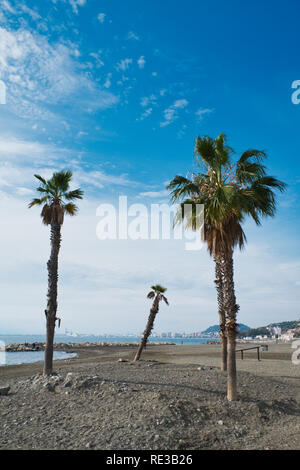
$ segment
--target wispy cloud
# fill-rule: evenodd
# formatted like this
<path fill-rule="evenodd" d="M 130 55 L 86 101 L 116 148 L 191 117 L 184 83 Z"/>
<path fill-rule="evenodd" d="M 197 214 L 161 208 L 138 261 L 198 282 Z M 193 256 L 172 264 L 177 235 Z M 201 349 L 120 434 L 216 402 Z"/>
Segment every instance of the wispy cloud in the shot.
<path fill-rule="evenodd" d="M 136 119 L 141 121 L 143 120 L 150 116 L 153 110 L 153 108 L 149 108 L 144 111 L 139 119 Z"/>
<path fill-rule="evenodd" d="M 106 15 L 105 13 L 99 13 L 97 17 L 97 19 L 98 19 L 100 23 L 104 23 Z"/>
<path fill-rule="evenodd" d="M 148 97 L 143 97 L 141 100 L 141 106 L 145 107 L 151 104 L 152 105 L 156 105 L 157 103 L 157 98 L 155 94 L 152 94 Z"/>
<path fill-rule="evenodd" d="M 101 57 L 102 51 L 103 50 L 99 50 L 96 54 L 96 52 L 89 53 L 91 54 L 89 55 L 95 59 L 97 68 L 99 68 L 105 65 L 104 64 L 104 63 Z"/>
<path fill-rule="evenodd" d="M 106 78 L 105 82 L 103 86 L 108 89 L 109 87 L 110 89 L 111 84 L 111 80 L 112 74 L 110 73 L 108 73 L 106 77 Z"/>
<path fill-rule="evenodd" d="M 69 0 L 69 2 L 72 7 L 74 13 L 77 14 L 78 14 L 78 7 L 81 7 L 85 5 L 87 0 Z"/>
<path fill-rule="evenodd" d="M 103 109 L 113 106 L 119 99 L 111 93 L 100 88 L 97 82 L 93 80 L 90 74 L 83 72 L 76 59 L 78 55 L 73 53 L 75 49 L 72 45 L 68 46 L 62 43 L 50 44 L 46 36 L 42 36 L 38 33 L 33 33 L 23 28 L 18 29 L 14 31 L 0 27 L 0 64 L 2 71 L 2 78 L 7 85 L 7 107 L 19 116 L 27 118 L 50 119 L 55 119 L 55 109 L 53 105 L 61 106 L 63 103 L 68 110 L 68 106 L 78 106 L 88 110 Z"/>
<path fill-rule="evenodd" d="M 139 196 L 144 197 L 155 198 L 166 197 L 170 194 L 165 190 L 160 190 L 162 191 L 153 191 L 143 192 L 139 193 Z"/>
<path fill-rule="evenodd" d="M 130 31 L 127 36 L 127 39 L 130 39 L 138 41 L 139 40 L 139 36 L 135 33 L 132 31 Z"/>
<path fill-rule="evenodd" d="M 195 113 L 196 117 L 197 115 L 197 120 L 200 121 L 204 118 L 204 116 L 209 114 L 213 112 L 214 110 L 215 109 L 203 108 L 199 108 Z"/>
<path fill-rule="evenodd" d="M 145 56 L 141 56 L 137 61 L 137 63 L 140 69 L 143 69 L 146 63 L 146 61 L 144 57 Z"/>
<path fill-rule="evenodd" d="M 188 101 L 185 99 L 179 99 L 174 102 L 170 107 L 164 110 L 164 121 L 160 123 L 160 127 L 164 127 L 167 126 L 177 119 L 178 119 L 178 110 L 184 108 L 188 105 Z"/>
<path fill-rule="evenodd" d="M 127 70 L 132 63 L 134 61 L 130 58 L 126 58 L 117 63 L 117 65 L 115 67 L 117 71 L 123 70 L 121 71 L 123 71 Z"/>

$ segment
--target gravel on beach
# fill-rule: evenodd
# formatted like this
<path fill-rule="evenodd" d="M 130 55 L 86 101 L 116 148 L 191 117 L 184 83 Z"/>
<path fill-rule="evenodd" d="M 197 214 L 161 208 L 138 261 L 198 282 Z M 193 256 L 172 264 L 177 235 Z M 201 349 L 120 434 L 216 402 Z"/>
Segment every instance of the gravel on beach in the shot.
<path fill-rule="evenodd" d="M 209 365 L 199 357 L 198 364 L 189 363 L 181 364 L 161 362 L 152 358 L 155 348 L 149 350 L 142 361 L 134 363 L 129 360 L 130 355 L 123 354 L 122 359 L 118 361 L 119 351 L 104 360 L 100 354 L 95 361 L 73 359 L 64 364 L 60 360 L 55 369 L 58 374 L 46 379 L 40 374 L 26 376 L 0 375 L 0 386 L 10 385 L 9 393 L 0 397 L 0 416 L 1 422 L 0 449 L 134 449 L 164 450 L 229 449 L 300 449 L 300 402 L 298 369 L 295 379 L 291 381 L 275 376 L 265 376 L 239 370 L 239 401 L 229 403 L 226 398 L 226 374 L 217 367 Z M 251 360 L 255 370 L 256 362 Z"/>

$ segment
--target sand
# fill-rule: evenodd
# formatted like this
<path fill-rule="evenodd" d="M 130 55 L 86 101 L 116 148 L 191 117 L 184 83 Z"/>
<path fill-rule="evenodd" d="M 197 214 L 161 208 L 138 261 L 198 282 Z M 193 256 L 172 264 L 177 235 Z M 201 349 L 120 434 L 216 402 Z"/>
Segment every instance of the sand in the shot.
<path fill-rule="evenodd" d="M 4 367 L 0 368 L 0 385 L 10 384 L 11 390 L 7 396 L 0 396 L 0 416 L 1 422 L 0 449 L 151 449 L 170 450 L 185 449 L 189 450 L 206 449 L 300 449 L 300 367 L 291 363 L 292 345 L 269 345 L 269 352 L 263 352 L 259 363 L 253 350 L 245 353 L 244 360 L 237 359 L 239 390 L 239 401 L 230 404 L 226 398 L 226 374 L 219 369 L 220 347 L 215 345 L 171 346 L 149 346 L 138 363 L 132 363 L 135 350 L 131 347 L 104 347 L 91 350 L 71 349 L 79 354 L 77 358 L 55 362 L 56 377 L 45 379 L 40 375 L 42 367 L 40 363 Z"/>

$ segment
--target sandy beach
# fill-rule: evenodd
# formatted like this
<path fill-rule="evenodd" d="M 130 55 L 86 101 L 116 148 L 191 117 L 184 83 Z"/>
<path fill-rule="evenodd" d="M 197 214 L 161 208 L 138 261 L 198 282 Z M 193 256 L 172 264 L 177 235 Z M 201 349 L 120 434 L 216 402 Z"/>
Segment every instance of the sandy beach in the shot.
<path fill-rule="evenodd" d="M 269 351 L 261 352 L 261 361 L 257 361 L 256 351 L 246 351 L 243 361 L 237 356 L 239 391 L 239 401 L 230 403 L 226 398 L 226 373 L 219 371 L 220 350 L 218 345 L 166 346 L 148 346 L 139 363 L 133 363 L 135 348 L 114 346 L 89 349 L 71 349 L 79 354 L 76 358 L 55 362 L 55 376 L 47 380 L 41 376 L 42 364 L 38 363 L 0 367 L 0 385 L 10 385 L 8 396 L 0 396 L 0 412 L 1 422 L 0 449 L 158 449 L 165 450 L 188 449 L 300 449 L 300 366 L 294 365 L 291 360 L 292 349 L 290 344 L 269 345 Z M 237 349 L 246 346 L 238 344 Z"/>

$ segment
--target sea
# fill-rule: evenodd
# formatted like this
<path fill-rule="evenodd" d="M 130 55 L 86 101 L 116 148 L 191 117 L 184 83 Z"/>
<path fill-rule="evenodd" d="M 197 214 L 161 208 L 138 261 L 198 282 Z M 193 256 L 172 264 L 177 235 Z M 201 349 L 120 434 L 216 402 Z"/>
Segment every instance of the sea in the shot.
<path fill-rule="evenodd" d="M 102 336 L 92 335 L 76 335 L 56 334 L 54 342 L 112 342 L 139 342 L 140 337 L 132 336 L 118 336 L 106 335 Z M 40 362 L 44 360 L 44 351 L 8 352 L 0 352 L 0 366 L 18 364 Z M 0 349 L 9 344 L 15 343 L 22 344 L 24 343 L 45 342 L 45 335 L 0 335 Z M 179 345 L 203 344 L 210 338 L 164 338 L 150 337 L 149 342 L 172 342 Z M 68 359 L 77 355 L 74 353 L 66 353 L 62 351 L 54 351 L 54 360 Z"/>

